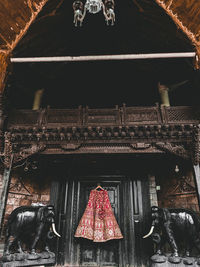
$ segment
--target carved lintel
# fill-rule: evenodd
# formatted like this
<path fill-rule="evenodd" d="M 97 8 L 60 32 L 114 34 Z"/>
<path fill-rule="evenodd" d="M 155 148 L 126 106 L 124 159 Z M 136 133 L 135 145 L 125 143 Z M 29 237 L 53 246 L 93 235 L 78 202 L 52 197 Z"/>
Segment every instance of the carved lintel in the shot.
<path fill-rule="evenodd" d="M 151 146 L 151 144 L 138 142 L 138 143 L 131 144 L 131 147 L 135 149 L 142 149 L 140 150 L 145 149 L 152 147 Z"/>
<path fill-rule="evenodd" d="M 44 151 L 46 149 L 46 145 L 42 144 L 32 144 L 25 148 L 23 147 L 19 147 L 19 150 L 15 150 L 18 148 L 16 146 L 15 148 L 14 159 L 14 163 L 16 163 L 29 157 L 37 153 Z"/>
<path fill-rule="evenodd" d="M 182 158 L 185 159 L 189 160 L 191 157 L 190 151 L 186 150 L 183 145 L 176 145 L 169 143 L 155 143 L 155 147 L 159 149 L 168 153 L 170 153 L 174 155 Z"/>

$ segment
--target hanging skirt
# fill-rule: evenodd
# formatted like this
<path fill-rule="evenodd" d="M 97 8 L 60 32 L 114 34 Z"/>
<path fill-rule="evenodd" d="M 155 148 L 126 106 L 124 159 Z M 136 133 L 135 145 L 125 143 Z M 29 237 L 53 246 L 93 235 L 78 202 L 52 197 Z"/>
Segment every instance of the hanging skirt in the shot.
<path fill-rule="evenodd" d="M 113 239 L 119 239 L 123 238 L 123 236 L 120 229 L 113 212 L 109 199 L 108 192 L 105 190 L 98 191 L 96 190 L 91 190 L 88 203 L 86 208 L 77 228 L 75 233 L 75 237 L 80 237 L 89 239 L 95 242 L 104 242 Z"/>

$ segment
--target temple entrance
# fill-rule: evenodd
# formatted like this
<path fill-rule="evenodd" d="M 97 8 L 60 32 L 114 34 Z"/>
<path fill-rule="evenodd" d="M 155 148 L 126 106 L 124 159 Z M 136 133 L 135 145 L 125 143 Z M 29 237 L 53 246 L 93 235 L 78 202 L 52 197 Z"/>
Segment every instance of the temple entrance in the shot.
<path fill-rule="evenodd" d="M 115 267 L 122 267 L 127 266 L 131 267 L 149 266 L 148 261 L 150 253 L 151 255 L 152 244 L 149 244 L 147 240 L 141 239 L 148 227 L 148 213 L 150 209 L 149 190 L 147 177 L 143 176 L 123 174 L 118 175 L 110 173 L 102 175 L 97 173 L 92 175 L 79 175 L 69 174 L 68 179 L 62 180 L 57 187 L 58 196 L 57 197 L 57 202 L 59 213 L 59 230 L 62 236 L 57 245 L 57 264 L 73 267 L 78 266 L 85 266 L 100 267 L 104 266 Z M 83 238 L 74 237 L 74 234 L 85 209 L 88 202 L 90 191 L 95 188 L 99 182 L 102 187 L 108 191 L 109 199 L 119 226 L 123 235 L 123 239 L 113 240 L 99 243 Z"/>

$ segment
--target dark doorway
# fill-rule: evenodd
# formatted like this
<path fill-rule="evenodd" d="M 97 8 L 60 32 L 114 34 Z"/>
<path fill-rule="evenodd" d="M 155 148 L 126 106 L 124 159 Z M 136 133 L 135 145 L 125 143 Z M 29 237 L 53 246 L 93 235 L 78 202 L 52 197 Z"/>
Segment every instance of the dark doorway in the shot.
<path fill-rule="evenodd" d="M 59 215 L 58 220 L 59 230 L 62 237 L 58 242 L 57 247 L 57 264 L 73 267 L 84 266 L 101 267 L 105 266 L 114 267 L 122 267 L 127 266 L 131 267 L 149 266 L 148 259 L 151 254 L 152 244 L 145 242 L 142 237 L 148 227 L 148 213 L 150 209 L 149 189 L 147 176 L 135 173 L 129 174 L 116 174 L 106 170 L 104 175 L 98 173 L 96 169 L 96 173 L 87 175 L 76 174 L 72 172 L 64 179 L 57 183 L 57 207 Z M 102 187 L 108 191 L 110 201 L 116 218 L 123 235 L 123 239 L 115 240 L 111 240 L 106 242 L 98 243 L 82 238 L 75 238 L 74 234 L 85 209 L 88 201 L 90 191 L 96 187 L 99 182 Z"/>

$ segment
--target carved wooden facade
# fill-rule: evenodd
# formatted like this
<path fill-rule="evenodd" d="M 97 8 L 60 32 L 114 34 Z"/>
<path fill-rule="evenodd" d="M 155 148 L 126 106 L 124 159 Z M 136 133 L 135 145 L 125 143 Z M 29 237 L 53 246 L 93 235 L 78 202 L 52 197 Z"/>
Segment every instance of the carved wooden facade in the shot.
<path fill-rule="evenodd" d="M 176 158 L 189 162 L 195 165 L 199 165 L 199 129 L 200 107 L 165 107 L 161 106 L 145 107 L 128 107 L 124 106 L 107 109 L 93 109 L 80 107 L 76 109 L 59 109 L 23 110 L 13 110 L 8 114 L 4 124 L 2 139 L 3 143 L 2 161 L 7 169 L 12 162 L 13 167 L 23 165 L 28 158 L 38 153 L 44 155 L 83 155 L 81 164 L 77 159 L 74 168 L 68 164 L 62 163 L 62 170 L 56 165 L 53 179 L 49 185 L 49 190 L 51 185 L 50 199 L 59 214 L 58 225 L 63 238 L 56 245 L 57 264 L 61 266 L 83 266 L 95 260 L 95 266 L 104 266 L 105 262 L 111 266 L 124 266 L 128 264 L 132 266 L 149 266 L 149 257 L 153 252 L 148 250 L 154 248 L 139 237 L 145 232 L 148 225 L 148 212 L 150 205 L 148 182 L 148 170 L 140 168 L 135 161 L 133 168 L 127 158 L 131 155 L 137 154 L 144 155 L 167 154 L 172 155 Z M 86 188 L 92 189 L 98 181 L 110 190 L 108 194 L 113 194 L 115 200 L 112 204 L 117 207 L 116 215 L 120 212 L 124 212 L 122 216 L 127 221 L 121 222 L 122 229 L 126 237 L 118 247 L 115 253 L 111 250 L 112 246 L 103 244 L 96 249 L 93 245 L 82 243 L 74 238 L 73 233 L 81 215 L 79 205 L 83 205 L 83 210 L 87 202 Z M 91 164 L 82 162 L 85 154 L 127 155 L 126 159 L 110 161 L 113 165 L 106 170 L 105 158 L 103 164 L 104 177 L 99 172 L 98 166 L 91 174 Z M 175 189 L 194 193 L 195 188 L 189 188 L 185 180 L 177 180 L 177 184 L 183 182 Z M 126 254 L 127 246 L 132 246 L 131 251 L 135 251 L 135 258 L 131 258 L 132 253 Z M 10 189 L 12 193 L 17 191 L 11 182 Z M 129 226 L 129 217 L 133 218 Z M 117 255 L 126 255 L 119 259 Z M 25 185 L 24 194 L 28 192 Z M 142 248 L 148 249 L 141 253 Z M 107 261 L 111 256 L 112 262 Z M 119 172 L 112 172 L 115 168 Z M 126 170 L 127 165 L 130 171 Z M 70 254 L 72 249 L 74 253 Z"/>
<path fill-rule="evenodd" d="M 9 114 L 4 137 L 4 150 L 2 154 L 5 166 L 9 166 L 9 162 L 12 154 L 14 164 L 36 153 L 51 154 L 71 154 L 96 153 L 170 153 L 178 157 L 191 160 L 195 166 L 199 163 L 199 127 L 200 109 L 196 107 L 161 107 L 157 106 L 151 107 L 128 107 L 124 106 L 107 109 L 93 109 L 80 107 L 76 109 L 42 109 L 37 111 L 27 110 L 14 110 Z"/>

